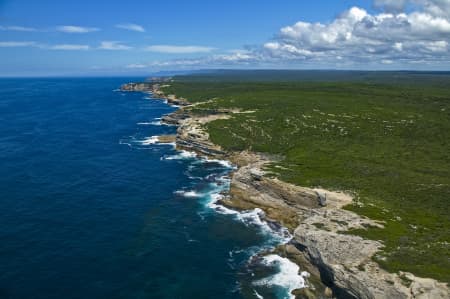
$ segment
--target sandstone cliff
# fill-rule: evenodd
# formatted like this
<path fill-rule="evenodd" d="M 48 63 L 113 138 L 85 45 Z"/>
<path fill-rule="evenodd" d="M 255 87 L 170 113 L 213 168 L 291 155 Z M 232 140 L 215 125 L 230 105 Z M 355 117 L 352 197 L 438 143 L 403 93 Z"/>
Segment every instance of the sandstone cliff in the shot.
<path fill-rule="evenodd" d="M 365 239 L 346 233 L 351 229 L 364 228 L 384 225 L 341 208 L 346 205 L 352 203 L 353 197 L 349 194 L 319 189 L 313 189 L 293 185 L 268 176 L 264 167 L 277 158 L 249 152 L 232 153 L 225 151 L 211 142 L 205 129 L 205 124 L 213 120 L 228 118 L 239 111 L 222 111 L 213 115 L 199 116 L 190 113 L 188 109 L 181 108 L 175 112 L 162 117 L 164 123 L 178 126 L 176 140 L 177 148 L 196 152 L 200 155 L 216 159 L 230 159 L 238 168 L 232 175 L 231 185 L 229 195 L 220 203 L 234 209 L 244 210 L 258 208 L 263 209 L 267 221 L 280 223 L 291 231 L 293 238 L 289 243 L 277 249 L 278 253 L 287 257 L 312 274 L 311 280 L 324 285 L 315 289 L 322 292 L 296 291 L 296 298 L 351 298 L 374 299 L 403 298 L 431 299 L 450 298 L 450 294 L 447 285 L 432 279 L 419 278 L 409 273 L 388 273 L 372 260 L 372 256 L 384 246 L 379 242 Z M 167 102 L 179 105 L 189 105 L 187 100 L 169 96 Z M 151 90 L 156 96 L 165 97 L 158 85 L 152 85 Z M 145 85 L 133 85 L 123 90 L 146 88 Z"/>
<path fill-rule="evenodd" d="M 450 298 L 447 286 L 432 279 L 419 278 L 409 273 L 388 273 L 372 260 L 372 256 L 383 247 L 381 243 L 345 233 L 351 229 L 364 229 L 370 226 L 382 226 L 382 224 L 341 208 L 346 205 L 352 203 L 352 196 L 346 193 L 296 186 L 267 176 L 263 167 L 278 157 L 270 157 L 249 152 L 229 153 L 211 142 L 203 125 L 210 121 L 231 117 L 230 113 L 222 113 L 205 116 L 195 116 L 182 109 L 162 119 L 168 123 L 179 125 L 176 143 L 178 148 L 193 151 L 210 158 L 231 160 L 238 168 L 232 175 L 229 196 L 221 200 L 221 204 L 234 209 L 244 210 L 259 208 L 265 212 L 266 220 L 279 222 L 293 233 L 293 240 L 281 250 L 283 254 L 299 264 L 302 269 L 306 269 L 328 287 L 323 294 L 307 295 L 325 298 L 332 296 L 339 298 L 387 299 L 392 298 L 415 298 L 419 299 Z M 296 298 L 308 298 L 300 291 Z"/>

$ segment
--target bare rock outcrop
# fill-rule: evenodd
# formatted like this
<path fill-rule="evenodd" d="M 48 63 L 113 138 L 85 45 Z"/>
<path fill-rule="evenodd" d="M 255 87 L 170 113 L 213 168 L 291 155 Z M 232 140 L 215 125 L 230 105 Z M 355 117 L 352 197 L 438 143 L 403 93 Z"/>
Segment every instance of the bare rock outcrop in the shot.
<path fill-rule="evenodd" d="M 131 83 L 123 84 L 120 89 L 123 91 L 127 91 L 144 92 L 152 91 L 153 85 L 152 83 L 148 82 L 140 82 L 136 83 L 132 82 Z"/>
<path fill-rule="evenodd" d="M 264 175 L 264 165 L 271 161 L 266 157 L 245 152 L 231 158 L 241 166 L 233 175 L 231 183 L 230 197 L 225 199 L 220 203 L 232 208 L 241 209 L 261 208 L 265 213 L 268 220 L 279 222 L 293 231 L 293 238 L 290 245 L 286 248 L 286 254 L 312 274 L 318 275 L 321 280 L 333 290 L 333 294 L 339 298 L 384 299 L 393 298 L 449 298 L 447 286 L 432 279 L 418 278 L 411 274 L 407 273 L 405 282 L 405 274 L 388 273 L 372 260 L 373 255 L 380 250 L 383 246 L 380 242 L 369 240 L 343 232 L 353 229 L 364 229 L 371 226 L 382 227 L 383 224 L 341 208 L 352 202 L 352 196 L 346 193 L 300 187 Z M 321 201 L 321 197 L 326 199 L 326 206 Z"/>
<path fill-rule="evenodd" d="M 209 139 L 209 134 L 204 129 L 204 125 L 209 122 L 218 119 L 228 118 L 229 116 L 225 114 L 214 114 L 216 115 L 200 116 L 190 115 L 190 118 L 178 117 L 176 122 L 180 126 L 177 130 L 177 141 L 176 139 L 177 148 L 195 152 L 203 156 L 212 157 L 218 159 L 222 159 L 227 156 L 226 152 L 222 150 L 220 146 L 213 144 Z"/>

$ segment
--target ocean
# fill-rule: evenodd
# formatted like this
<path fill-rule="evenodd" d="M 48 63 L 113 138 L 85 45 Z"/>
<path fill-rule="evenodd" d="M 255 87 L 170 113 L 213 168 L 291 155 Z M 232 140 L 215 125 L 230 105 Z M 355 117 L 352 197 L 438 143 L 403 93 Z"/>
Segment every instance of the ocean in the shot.
<path fill-rule="evenodd" d="M 150 94 L 121 92 L 116 89 L 122 84 L 144 78 L 48 78 L 42 79 L 0 79 L 0 298 L 22 299 L 81 298 L 260 298 L 273 299 L 292 298 L 289 291 L 304 284 L 296 265 L 276 255 L 255 258 L 257 254 L 288 240 L 284 231 L 275 231 L 260 219 L 258 210 L 239 213 L 219 207 L 215 202 L 229 186 L 228 175 L 233 167 L 226 162 L 202 159 L 189 152 L 177 151 L 172 144 L 154 144 L 154 136 L 176 133 L 176 127 L 160 124 L 160 117 L 176 110 L 161 99 L 153 99 Z"/>

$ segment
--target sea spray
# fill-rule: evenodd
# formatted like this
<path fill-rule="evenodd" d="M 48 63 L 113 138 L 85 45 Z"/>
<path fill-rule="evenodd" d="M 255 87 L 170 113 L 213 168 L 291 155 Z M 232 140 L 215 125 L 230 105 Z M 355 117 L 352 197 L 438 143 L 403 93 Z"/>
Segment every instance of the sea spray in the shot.
<path fill-rule="evenodd" d="M 172 155 L 168 155 L 161 158 L 164 160 L 175 160 L 192 159 L 198 156 L 197 155 L 196 153 L 183 150 L 180 150 L 178 154 Z"/>
<path fill-rule="evenodd" d="M 309 273 L 304 271 L 299 274 L 299 266 L 288 259 L 274 254 L 263 256 L 262 263 L 267 266 L 276 267 L 278 271 L 277 273 L 269 277 L 254 282 L 254 286 L 265 286 L 270 287 L 277 286 L 287 290 L 289 295 L 291 299 L 295 299 L 295 296 L 291 294 L 293 290 L 306 287 L 306 280 L 309 276 Z"/>
<path fill-rule="evenodd" d="M 154 144 L 158 142 L 158 136 L 151 136 L 149 137 L 148 137 L 144 139 L 139 141 L 142 145 L 147 145 Z"/>
<path fill-rule="evenodd" d="M 146 125 L 161 126 L 162 124 L 160 120 L 154 120 L 156 121 L 146 122 L 138 122 L 137 125 Z"/>
<path fill-rule="evenodd" d="M 193 190 L 186 191 L 184 190 L 178 190 L 174 192 L 174 194 L 185 197 L 190 198 L 194 198 L 201 197 L 202 195 L 202 194 L 197 192 Z"/>

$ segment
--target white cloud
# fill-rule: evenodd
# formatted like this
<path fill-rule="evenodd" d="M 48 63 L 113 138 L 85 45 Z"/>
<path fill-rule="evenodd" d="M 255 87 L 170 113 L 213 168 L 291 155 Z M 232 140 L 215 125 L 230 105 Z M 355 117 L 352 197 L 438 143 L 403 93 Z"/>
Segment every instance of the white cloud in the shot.
<path fill-rule="evenodd" d="M 47 47 L 48 49 L 55 50 L 88 50 L 90 49 L 89 45 L 73 44 L 57 44 L 59 45 L 55 45 Z"/>
<path fill-rule="evenodd" d="M 14 31 L 29 32 L 33 32 L 38 30 L 36 28 L 20 26 L 0 26 L 0 30 L 3 31 Z"/>
<path fill-rule="evenodd" d="M 394 49 L 396 49 L 398 51 L 402 51 L 403 49 L 403 44 L 401 42 L 397 42 L 393 45 Z"/>
<path fill-rule="evenodd" d="M 424 47 L 428 50 L 432 52 L 439 52 L 444 53 L 448 51 L 449 50 L 448 45 L 450 44 L 446 41 L 436 41 L 434 42 L 429 42 L 424 44 Z"/>
<path fill-rule="evenodd" d="M 50 45 L 38 43 L 34 41 L 0 41 L 0 48 L 3 47 L 3 48 L 10 47 L 33 47 L 45 50 L 89 50 L 90 46 L 88 45 L 76 44 L 62 44 Z"/>
<path fill-rule="evenodd" d="M 99 28 L 91 27 L 87 27 L 75 26 L 67 25 L 65 26 L 59 26 L 55 29 L 57 29 L 57 31 L 68 33 L 86 33 L 95 32 L 100 30 Z"/>
<path fill-rule="evenodd" d="M 363 9 L 354 7 L 345 12 L 329 23 L 312 23 L 300 21 L 293 25 L 282 28 L 277 36 L 271 41 L 264 44 L 263 49 L 267 60 L 280 61 L 296 61 L 313 62 L 332 65 L 338 63 L 336 57 L 341 57 L 348 62 L 363 64 L 372 64 L 376 61 L 389 62 L 393 64 L 400 61 L 404 63 L 411 61 L 423 60 L 431 62 L 450 62 L 450 55 L 447 51 L 450 38 L 450 19 L 443 16 L 429 13 L 425 5 L 423 10 L 406 13 L 388 13 L 370 14 Z M 397 1 L 376 1 L 391 4 Z M 398 10 L 404 6 L 398 3 Z"/>
<path fill-rule="evenodd" d="M 99 49 L 106 50 L 129 50 L 133 48 L 116 41 L 102 41 L 99 47 Z"/>
<path fill-rule="evenodd" d="M 130 64 L 125 67 L 128 69 L 140 69 L 147 68 L 150 66 L 143 64 Z"/>
<path fill-rule="evenodd" d="M 204 57 L 189 59 L 179 59 L 154 62 L 148 66 L 155 67 L 211 67 L 248 65 L 270 67 L 344 68 L 402 68 L 423 66 L 444 69 L 450 67 L 450 0 L 412 0 L 398 1 L 380 0 L 373 3 L 382 8 L 384 12 L 370 13 L 363 8 L 353 7 L 326 23 L 300 21 L 292 25 L 281 28 L 278 34 L 271 40 L 262 45 L 240 51 L 232 50 L 225 54 L 215 55 L 208 55 Z M 168 53 L 179 53 L 210 52 L 214 48 L 191 46 L 176 46 L 159 45 L 147 47 L 147 50 Z"/>
<path fill-rule="evenodd" d="M 213 68 L 219 66 L 252 65 L 265 62 L 263 56 L 255 52 L 248 53 L 232 51 L 235 53 L 229 54 L 224 54 L 214 55 L 192 59 L 176 59 L 165 61 L 155 61 L 148 65 L 150 67 L 158 67 L 162 68 L 167 67 L 173 68 L 172 67 L 180 68 L 187 67 L 192 67 Z"/>
<path fill-rule="evenodd" d="M 383 9 L 388 12 L 399 12 L 404 10 L 408 2 L 408 0 L 374 0 L 374 5 L 375 7 Z"/>
<path fill-rule="evenodd" d="M 375 7 L 384 10 L 385 12 L 396 13 L 400 12 L 405 11 L 407 7 L 417 7 L 421 10 L 435 16 L 443 16 L 450 17 L 450 0 L 374 0 L 373 2 Z"/>
<path fill-rule="evenodd" d="M 0 47 L 32 47 L 37 46 L 36 42 L 32 41 L 0 41 Z"/>
<path fill-rule="evenodd" d="M 142 26 L 137 24 L 129 23 L 125 23 L 123 24 L 118 24 L 114 27 L 121 29 L 122 29 L 139 32 L 145 32 L 145 28 Z"/>
<path fill-rule="evenodd" d="M 216 49 L 211 47 L 197 46 L 186 46 L 164 45 L 153 45 L 145 48 L 145 50 L 153 52 L 167 53 L 172 54 L 178 54 L 199 53 L 207 53 L 212 51 Z"/>
<path fill-rule="evenodd" d="M 410 0 L 418 4 L 423 6 L 425 11 L 435 16 L 439 16 L 449 18 L 450 16 L 450 1 L 448 0 Z"/>

